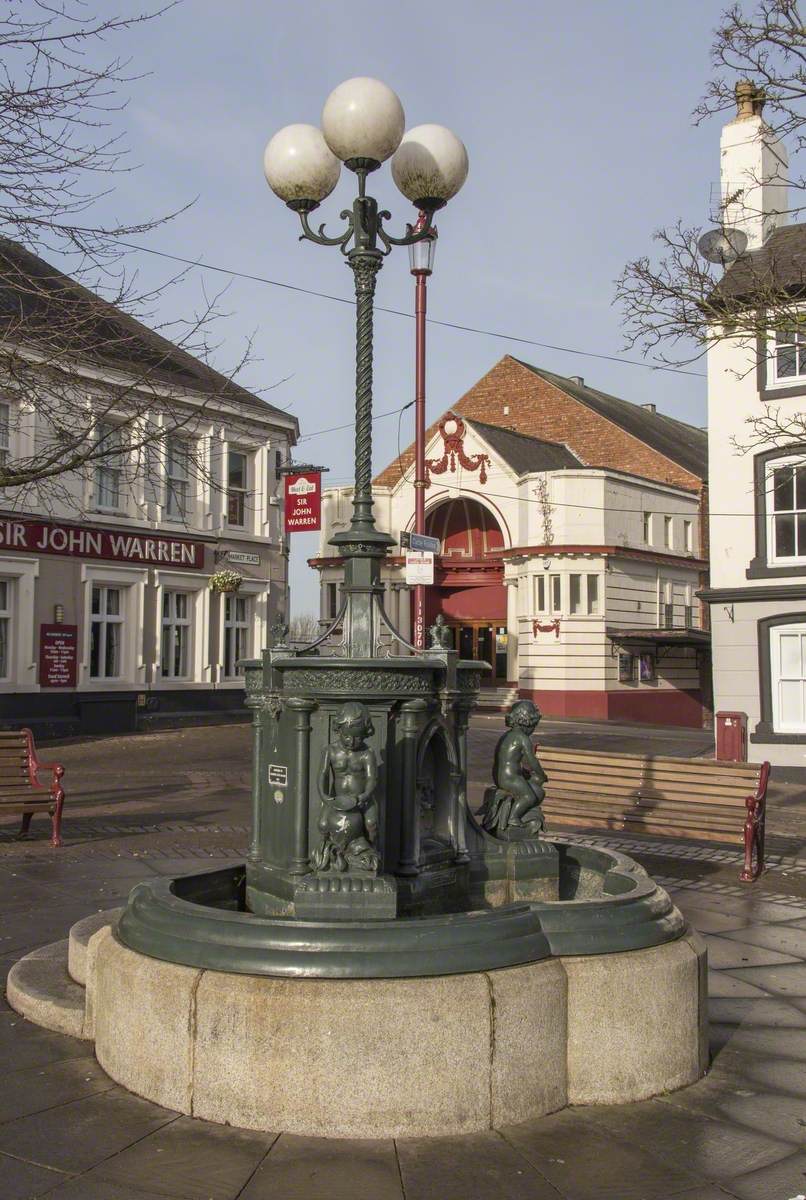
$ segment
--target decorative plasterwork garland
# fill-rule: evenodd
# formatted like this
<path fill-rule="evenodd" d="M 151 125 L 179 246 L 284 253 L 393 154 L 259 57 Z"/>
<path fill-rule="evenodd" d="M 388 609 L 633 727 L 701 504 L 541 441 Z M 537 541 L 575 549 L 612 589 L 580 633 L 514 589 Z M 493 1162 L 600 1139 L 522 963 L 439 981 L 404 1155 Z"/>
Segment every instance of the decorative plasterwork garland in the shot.
<path fill-rule="evenodd" d="M 470 456 L 465 453 L 463 444 L 466 432 L 465 423 L 453 413 L 448 413 L 439 424 L 439 432 L 443 440 L 443 453 L 441 458 L 427 459 L 425 463 L 426 475 L 426 485 L 430 486 L 430 474 L 440 475 L 449 470 L 455 474 L 457 458 L 462 467 L 469 472 L 479 470 L 479 481 L 483 486 L 487 481 L 487 468 L 490 464 L 489 456 L 483 452 Z"/>

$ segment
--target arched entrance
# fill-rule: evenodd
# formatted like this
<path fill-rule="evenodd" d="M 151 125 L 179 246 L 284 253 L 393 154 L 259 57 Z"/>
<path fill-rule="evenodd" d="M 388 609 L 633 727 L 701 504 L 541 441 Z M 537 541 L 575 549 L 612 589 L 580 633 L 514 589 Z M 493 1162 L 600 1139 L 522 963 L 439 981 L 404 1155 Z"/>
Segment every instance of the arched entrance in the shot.
<path fill-rule="evenodd" d="M 506 590 L 503 584 L 503 565 L 501 559 L 489 557 L 490 552 L 506 548 L 503 533 L 494 516 L 476 500 L 465 496 L 445 501 L 429 512 L 426 518 L 426 533 L 440 539 L 441 550 L 436 563 L 435 585 L 426 590 L 426 623 L 430 625 L 440 612 L 454 632 L 454 643 L 462 658 L 479 659 L 490 663 L 492 670 L 484 683 L 492 685 L 505 683 L 507 675 L 507 609 Z"/>

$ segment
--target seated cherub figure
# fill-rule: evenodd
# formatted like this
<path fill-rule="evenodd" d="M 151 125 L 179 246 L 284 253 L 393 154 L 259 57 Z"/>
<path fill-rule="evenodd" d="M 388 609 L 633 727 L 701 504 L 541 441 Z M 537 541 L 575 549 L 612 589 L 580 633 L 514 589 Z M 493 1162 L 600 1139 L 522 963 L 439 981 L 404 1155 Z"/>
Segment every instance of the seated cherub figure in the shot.
<path fill-rule="evenodd" d="M 486 789 L 484 804 L 480 814 L 483 827 L 489 832 L 501 836 L 510 830 L 523 831 L 519 836 L 535 836 L 545 825 L 541 805 L 545 797 L 544 785 L 547 781 L 547 776 L 536 756 L 530 739 L 541 718 L 541 713 L 531 701 L 521 700 L 513 705 L 506 717 L 507 731 L 499 740 L 495 752 L 493 772 L 495 787 Z"/>

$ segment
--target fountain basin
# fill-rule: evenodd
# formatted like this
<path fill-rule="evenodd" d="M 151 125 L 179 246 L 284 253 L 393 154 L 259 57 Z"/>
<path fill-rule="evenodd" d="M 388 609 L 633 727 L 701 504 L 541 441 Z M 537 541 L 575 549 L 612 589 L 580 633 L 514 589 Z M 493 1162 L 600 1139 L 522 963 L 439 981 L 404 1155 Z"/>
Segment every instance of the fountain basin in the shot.
<path fill-rule="evenodd" d="M 558 842 L 560 900 L 519 903 L 392 921 L 339 922 L 257 917 L 243 911 L 244 867 L 137 885 L 123 914 L 90 938 L 86 953 L 87 1011 L 84 1027 L 94 1036 L 97 1059 L 111 1077 L 134 1093 L 183 1113 L 245 1128 L 334 1137 L 441 1136 L 475 1132 L 537 1117 L 571 1104 L 632 1102 L 679 1088 L 700 1078 L 707 1066 L 705 949 L 663 891 L 630 858 L 611 852 Z"/>

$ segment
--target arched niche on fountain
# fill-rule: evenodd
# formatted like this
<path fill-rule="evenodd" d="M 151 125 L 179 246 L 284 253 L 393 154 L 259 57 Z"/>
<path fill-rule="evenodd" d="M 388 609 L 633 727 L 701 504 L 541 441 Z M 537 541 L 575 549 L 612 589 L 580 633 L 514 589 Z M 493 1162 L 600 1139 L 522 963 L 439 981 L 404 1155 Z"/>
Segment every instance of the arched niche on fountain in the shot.
<path fill-rule="evenodd" d="M 456 861 L 457 852 L 462 850 L 458 836 L 458 809 L 460 801 L 461 770 L 455 738 L 448 724 L 440 717 L 435 717 L 427 724 L 419 740 L 417 758 L 417 792 L 419 861 L 422 866 L 442 862 Z"/>

